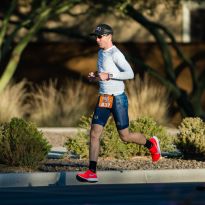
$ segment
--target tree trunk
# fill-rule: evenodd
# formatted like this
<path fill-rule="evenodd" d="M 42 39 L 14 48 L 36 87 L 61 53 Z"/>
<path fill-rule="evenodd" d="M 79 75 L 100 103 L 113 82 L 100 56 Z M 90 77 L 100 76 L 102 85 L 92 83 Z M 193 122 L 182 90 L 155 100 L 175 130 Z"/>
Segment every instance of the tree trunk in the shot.
<path fill-rule="evenodd" d="M 185 57 L 176 44 L 174 37 L 164 28 L 158 24 L 152 22 L 147 19 L 140 13 L 136 10 L 134 9 L 132 5 L 127 4 L 124 8 L 123 12 L 138 22 L 143 26 L 153 35 L 157 42 L 161 51 L 162 57 L 164 61 L 164 68 L 167 75 L 166 78 L 161 77 L 161 75 L 148 66 L 144 66 L 148 72 L 162 82 L 169 90 L 176 99 L 178 106 L 181 111 L 181 112 L 184 117 L 189 116 L 197 116 L 199 113 L 203 115 L 203 110 L 196 107 L 202 107 L 196 102 L 200 102 L 199 97 L 202 93 L 198 91 L 199 87 L 196 77 L 195 70 L 193 63 L 190 60 Z M 174 44 L 173 45 L 177 52 L 179 57 L 189 66 L 191 73 L 193 81 L 193 95 L 196 91 L 195 102 L 194 104 L 193 104 L 190 97 L 186 92 L 178 87 L 176 83 L 176 74 L 180 74 L 178 72 L 174 70 L 172 62 L 172 58 L 170 52 L 169 46 L 168 45 L 164 39 L 164 36 L 159 32 L 159 28 L 161 31 L 161 29 L 170 37 Z"/>

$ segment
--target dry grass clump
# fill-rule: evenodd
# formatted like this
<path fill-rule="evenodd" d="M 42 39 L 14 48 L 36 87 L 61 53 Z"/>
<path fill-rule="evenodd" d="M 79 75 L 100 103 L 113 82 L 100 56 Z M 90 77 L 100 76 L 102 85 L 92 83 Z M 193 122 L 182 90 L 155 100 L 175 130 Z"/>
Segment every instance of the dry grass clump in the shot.
<path fill-rule="evenodd" d="M 90 108 L 93 103 L 93 98 L 91 97 L 92 93 L 92 89 L 88 86 L 83 85 L 82 81 L 75 82 L 73 81 L 67 82 L 63 89 L 57 89 L 57 81 L 49 81 L 49 83 L 37 87 L 37 89 L 32 93 L 30 102 L 32 108 L 30 116 L 30 119 L 35 122 L 40 126 L 76 126 L 82 115 L 90 112 Z"/>
<path fill-rule="evenodd" d="M 77 124 L 73 122 L 79 122 L 81 117 L 84 115 L 90 115 L 93 111 L 95 104 L 97 100 L 97 91 L 93 87 L 83 84 L 81 80 L 77 82 L 68 82 L 63 91 L 63 97 L 61 102 L 62 114 L 63 112 L 62 125 L 64 121 L 72 125 Z"/>
<path fill-rule="evenodd" d="M 130 120 L 133 120 L 144 116 L 151 117 L 159 123 L 161 124 L 165 124 L 169 122 L 168 113 L 168 93 L 166 89 L 161 85 L 160 85 L 154 81 L 149 78 L 146 74 L 143 80 L 141 80 L 138 75 L 135 80 L 128 81 L 126 85 L 127 85 L 127 91 L 129 99 L 129 114 Z"/>
<path fill-rule="evenodd" d="M 81 116 L 85 115 L 89 115 L 94 111 L 94 107 L 97 100 L 98 93 L 95 87 L 84 84 L 81 80 L 75 81 L 67 81 L 61 89 L 57 88 L 57 80 L 51 80 L 40 86 L 32 87 L 32 84 L 30 93 L 26 92 L 26 80 L 16 84 L 10 84 L 4 91 L 0 93 L 0 122 L 4 122 L 8 121 L 13 117 L 21 117 L 26 118 L 34 122 L 39 126 L 43 127 L 48 126 L 78 126 Z M 168 107 L 168 94 L 165 88 L 145 76 L 143 81 L 138 77 L 134 80 L 127 82 L 127 89 L 129 100 L 129 112 L 130 120 L 134 120 L 140 117 L 145 117 L 143 116 L 151 117 L 159 123 L 164 124 L 168 121 L 167 113 Z"/>
<path fill-rule="evenodd" d="M 20 82 L 15 84 L 14 83 L 10 83 L 0 94 L 0 122 L 7 122 L 11 120 L 11 118 L 16 117 L 23 117 L 27 114 L 28 108 L 28 104 L 24 103 L 27 97 L 25 85 L 26 87 L 27 82 L 24 80 Z"/>
<path fill-rule="evenodd" d="M 57 91 L 56 86 L 57 82 L 51 80 L 47 83 L 45 83 L 40 86 L 36 86 L 38 87 L 34 88 L 30 94 L 30 98 L 29 100 L 31 109 L 30 112 L 30 119 L 35 122 L 40 126 L 45 126 L 43 125 L 49 126 L 54 125 L 56 120 L 54 119 L 59 115 L 61 107 L 58 104 L 60 100 L 62 94 Z"/>

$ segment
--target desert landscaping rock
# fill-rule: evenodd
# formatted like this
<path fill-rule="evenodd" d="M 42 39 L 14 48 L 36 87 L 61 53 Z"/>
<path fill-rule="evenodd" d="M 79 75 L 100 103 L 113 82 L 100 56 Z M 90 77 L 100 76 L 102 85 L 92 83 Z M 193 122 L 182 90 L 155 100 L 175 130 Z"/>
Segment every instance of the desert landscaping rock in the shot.
<path fill-rule="evenodd" d="M 205 168 L 205 161 L 195 160 L 190 160 L 167 158 L 163 157 L 157 164 L 153 164 L 151 161 L 150 157 L 135 157 L 135 158 L 127 160 L 121 159 L 104 159 L 100 158 L 98 164 L 98 170 L 114 170 L 118 171 L 125 170 L 143 170 L 172 169 L 200 169 Z M 63 158 L 65 159 L 55 160 L 53 159 L 47 160 L 47 162 L 40 167 L 41 172 L 42 171 L 50 172 L 57 171 L 77 171 L 86 170 L 87 168 L 88 160 L 82 159 L 75 159 Z"/>

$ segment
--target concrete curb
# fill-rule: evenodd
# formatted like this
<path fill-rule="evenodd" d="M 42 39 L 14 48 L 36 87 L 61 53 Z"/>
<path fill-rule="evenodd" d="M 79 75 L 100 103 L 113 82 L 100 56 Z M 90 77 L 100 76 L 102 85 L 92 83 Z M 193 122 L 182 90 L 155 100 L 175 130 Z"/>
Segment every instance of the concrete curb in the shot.
<path fill-rule="evenodd" d="M 167 183 L 190 182 L 205 182 L 205 169 L 182 169 L 176 170 L 137 170 L 115 171 L 98 171 L 99 182 L 94 184 L 126 184 L 147 183 Z M 24 187 L 47 186 L 59 186 L 80 185 L 91 185 L 88 183 L 82 183 L 77 181 L 75 177 L 77 172 L 38 172 L 36 173 L 10 173 L 0 174 L 0 188 L 11 187 Z"/>
<path fill-rule="evenodd" d="M 60 133 L 64 132 L 71 133 L 77 133 L 79 131 L 85 131 L 87 130 L 82 128 L 76 127 L 39 127 L 38 129 L 43 132 L 51 132 Z M 175 135 L 179 133 L 179 130 L 177 128 L 173 128 L 165 127 L 168 133 L 172 135 Z"/>
<path fill-rule="evenodd" d="M 86 130 L 81 128 L 75 127 L 39 127 L 38 129 L 43 132 L 47 132 L 54 133 L 52 132 L 57 133 L 68 133 L 75 134 L 79 131 L 86 131 Z"/>

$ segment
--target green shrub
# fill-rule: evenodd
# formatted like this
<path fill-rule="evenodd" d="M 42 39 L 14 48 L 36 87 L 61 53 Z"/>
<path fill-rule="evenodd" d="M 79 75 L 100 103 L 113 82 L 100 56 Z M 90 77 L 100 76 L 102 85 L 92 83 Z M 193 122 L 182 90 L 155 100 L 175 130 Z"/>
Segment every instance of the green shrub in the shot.
<path fill-rule="evenodd" d="M 176 150 L 173 144 L 174 140 L 173 136 L 169 136 L 165 128 L 157 123 L 153 118 L 149 117 L 141 117 L 130 122 L 130 131 L 133 132 L 138 132 L 143 133 L 146 137 L 148 139 L 152 137 L 153 136 L 157 136 L 160 142 L 160 145 L 161 151 L 165 151 L 168 152 Z M 135 145 L 137 149 L 136 151 L 138 155 L 148 154 L 149 152 L 148 150 L 144 148 L 144 146 Z M 131 144 L 128 146 L 132 146 L 135 144 Z"/>
<path fill-rule="evenodd" d="M 66 145 L 69 151 L 70 149 L 71 153 L 78 155 L 82 158 L 87 158 L 88 156 L 89 151 L 88 146 L 88 135 L 81 131 L 82 132 L 80 132 L 73 138 L 68 138 L 65 144 L 65 147 Z"/>
<path fill-rule="evenodd" d="M 22 119 L 18 118 L 12 118 L 9 123 L 4 123 L 0 125 L 0 162 L 8 165 L 15 166 L 20 166 L 35 167 L 45 158 L 49 151 L 51 147 L 48 143 L 43 137 L 43 133 L 39 131 L 34 124 L 26 122 Z"/>
<path fill-rule="evenodd" d="M 114 122 L 112 118 L 110 118 L 103 132 L 102 137 L 100 143 L 101 147 L 100 148 L 100 156 L 103 157 L 124 158 L 131 157 L 131 153 L 127 149 L 126 143 L 125 143 L 120 139 Z"/>
<path fill-rule="evenodd" d="M 138 155 L 138 156 L 148 154 L 148 150 L 142 146 L 132 143 L 125 143 L 120 139 L 114 122 L 111 117 L 108 122 L 103 131 L 100 143 L 101 147 L 100 148 L 100 156 L 103 157 L 126 158 Z M 172 137 L 168 136 L 164 128 L 156 123 L 153 119 L 144 117 L 130 122 L 130 132 L 141 132 L 145 134 L 148 139 L 152 136 L 157 135 L 161 143 L 161 149 L 165 151 L 173 151 L 174 148 L 172 144 Z M 88 157 L 88 142 L 89 138 L 87 132 L 79 132 L 75 137 L 68 139 L 66 144 L 69 150 L 79 155 L 83 158 L 84 157 Z M 81 122 L 81 128 L 88 130 L 90 129 L 90 122 L 91 118 L 83 117 Z"/>
<path fill-rule="evenodd" d="M 70 152 L 74 154 L 78 155 L 82 158 L 87 158 L 89 153 L 89 146 L 88 148 L 89 141 L 89 137 L 86 130 L 89 130 L 89 126 L 91 121 L 91 117 L 88 117 L 82 116 L 80 120 L 80 128 L 85 129 L 86 131 L 79 131 L 74 137 L 70 138 L 68 138 L 65 144 Z"/>
<path fill-rule="evenodd" d="M 190 157 L 201 156 L 205 156 L 205 123 L 199 118 L 184 118 L 179 127 L 179 132 L 178 137 L 176 141 L 176 145 L 179 150 L 184 154 L 184 157 Z"/>

